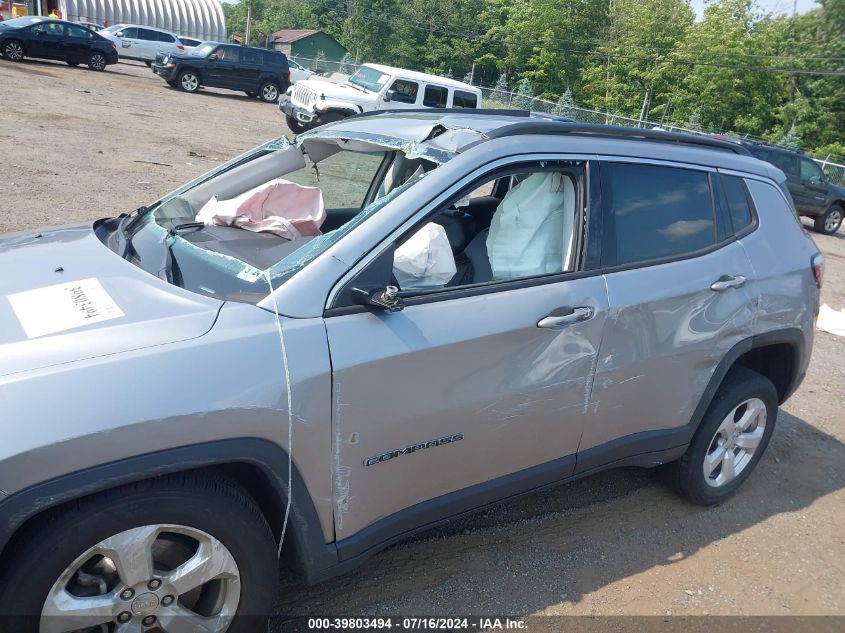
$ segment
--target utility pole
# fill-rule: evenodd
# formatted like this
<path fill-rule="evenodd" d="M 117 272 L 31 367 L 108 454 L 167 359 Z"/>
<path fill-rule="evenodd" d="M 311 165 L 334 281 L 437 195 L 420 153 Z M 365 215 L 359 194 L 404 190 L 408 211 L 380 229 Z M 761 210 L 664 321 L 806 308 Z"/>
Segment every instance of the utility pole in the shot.
<path fill-rule="evenodd" d="M 251 24 L 252 14 L 252 8 L 253 4 L 252 0 L 249 0 L 248 5 L 245 36 L 245 40 L 244 44 L 248 46 L 250 41 Z"/>

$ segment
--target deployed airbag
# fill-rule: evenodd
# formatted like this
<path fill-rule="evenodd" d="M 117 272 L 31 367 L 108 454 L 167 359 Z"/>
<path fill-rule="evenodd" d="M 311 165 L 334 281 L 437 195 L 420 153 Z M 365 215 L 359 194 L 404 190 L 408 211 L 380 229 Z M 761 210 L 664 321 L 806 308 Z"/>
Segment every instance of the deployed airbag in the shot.
<path fill-rule="evenodd" d="M 486 244 L 492 272 L 494 279 L 507 279 L 559 272 L 566 269 L 574 222 L 575 202 L 575 191 L 572 179 L 567 175 L 556 172 L 533 173 L 510 189 L 498 207 L 492 219 Z"/>
<path fill-rule="evenodd" d="M 196 221 L 208 225 L 231 226 L 255 232 L 271 232 L 284 238 L 291 240 L 304 236 L 315 236 L 320 234 L 320 229 L 326 217 L 326 213 L 321 190 L 315 187 L 307 187 L 279 178 L 255 187 L 236 197 L 228 200 L 218 200 L 216 195 L 205 204 L 196 216 Z"/>
<path fill-rule="evenodd" d="M 394 255 L 393 274 L 402 289 L 441 287 L 446 285 L 456 273 L 456 266 L 451 246 L 443 226 L 430 222 L 425 225 L 404 243 L 396 249 Z"/>

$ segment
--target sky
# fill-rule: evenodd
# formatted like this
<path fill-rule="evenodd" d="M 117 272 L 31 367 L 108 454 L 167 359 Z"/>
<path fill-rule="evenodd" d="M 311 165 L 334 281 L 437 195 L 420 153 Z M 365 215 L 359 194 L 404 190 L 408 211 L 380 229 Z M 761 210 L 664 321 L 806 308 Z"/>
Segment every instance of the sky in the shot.
<path fill-rule="evenodd" d="M 792 13 L 793 5 L 794 0 L 757 0 L 758 7 L 764 11 L 776 13 Z M 799 14 L 820 6 L 815 3 L 815 0 L 797 0 L 797 10 Z M 704 4 L 704 0 L 692 0 L 691 4 L 700 20 L 702 15 Z"/>

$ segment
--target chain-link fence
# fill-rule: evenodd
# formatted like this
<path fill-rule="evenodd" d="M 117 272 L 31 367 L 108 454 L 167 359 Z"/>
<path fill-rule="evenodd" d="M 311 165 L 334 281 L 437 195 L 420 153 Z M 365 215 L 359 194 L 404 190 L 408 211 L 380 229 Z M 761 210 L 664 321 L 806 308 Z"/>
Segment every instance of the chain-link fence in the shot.
<path fill-rule="evenodd" d="M 555 102 L 512 91 L 506 91 L 478 85 L 482 93 L 482 107 L 492 109 L 518 109 L 557 115 L 585 123 L 615 125 L 652 129 L 656 128 L 660 129 L 706 135 L 715 134 L 727 134 L 722 131 L 697 129 L 664 121 L 642 120 L 617 113 L 606 113 L 580 107 L 576 105 L 560 101 Z M 293 60 L 308 69 L 323 75 L 330 75 L 336 73 L 351 75 L 359 68 L 349 56 L 341 60 L 330 60 L 322 57 L 312 58 L 293 56 Z M 807 154 L 820 165 L 831 182 L 845 186 L 845 165 L 839 163 L 830 156 L 823 157 Z"/>

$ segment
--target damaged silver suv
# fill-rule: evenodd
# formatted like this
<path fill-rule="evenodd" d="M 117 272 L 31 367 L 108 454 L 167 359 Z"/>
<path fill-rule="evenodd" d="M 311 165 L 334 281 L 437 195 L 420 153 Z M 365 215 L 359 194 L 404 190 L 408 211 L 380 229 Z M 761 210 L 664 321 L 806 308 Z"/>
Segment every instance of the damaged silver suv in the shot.
<path fill-rule="evenodd" d="M 75 227 L 8 235 L 0 243 L 0 414 L 5 432 L 0 449 L 0 610 L 11 631 L 254 631 L 273 606 L 280 560 L 311 583 L 346 571 L 382 548 L 418 530 L 506 498 L 618 466 L 662 467 L 670 484 L 695 504 L 723 502 L 749 477 L 772 436 L 779 406 L 800 384 L 809 361 L 822 276 L 822 258 L 798 222 L 781 172 L 730 143 L 663 132 L 574 124 L 508 112 L 424 111 L 363 115 L 252 150 L 132 214 Z"/>

